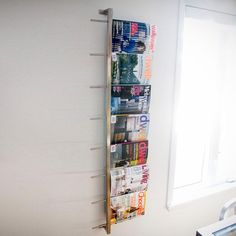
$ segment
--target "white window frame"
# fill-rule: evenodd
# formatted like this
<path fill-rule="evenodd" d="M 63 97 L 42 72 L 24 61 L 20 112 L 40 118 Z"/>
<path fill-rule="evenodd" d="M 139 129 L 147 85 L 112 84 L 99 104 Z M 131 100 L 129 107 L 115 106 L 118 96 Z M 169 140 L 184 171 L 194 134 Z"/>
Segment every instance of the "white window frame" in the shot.
<path fill-rule="evenodd" d="M 169 168 L 167 194 L 166 206 L 168 210 L 170 210 L 175 207 L 181 204 L 184 204 L 197 199 L 219 192 L 227 190 L 232 188 L 236 188 L 236 182 L 225 182 L 217 185 L 202 189 L 200 185 L 198 189 L 198 185 L 190 186 L 185 189 L 184 187 L 179 189 L 176 194 L 180 196 L 175 197 L 175 202 L 173 197 L 174 193 L 174 183 L 176 160 L 176 146 L 177 136 L 175 132 L 176 128 L 176 120 L 179 101 L 180 90 L 181 78 L 181 62 L 183 46 L 183 34 L 185 14 L 185 7 L 191 7 L 218 12 L 236 16 L 234 12 L 230 11 L 232 10 L 231 6 L 225 6 L 222 9 L 222 5 L 214 5 L 215 1 L 213 0 L 205 5 L 204 1 L 194 0 L 180 0 L 179 3 L 178 31 L 177 39 L 176 62 L 175 76 L 173 105 L 172 124 L 171 130 L 170 151 Z M 187 194 L 190 190 L 192 194 Z"/>

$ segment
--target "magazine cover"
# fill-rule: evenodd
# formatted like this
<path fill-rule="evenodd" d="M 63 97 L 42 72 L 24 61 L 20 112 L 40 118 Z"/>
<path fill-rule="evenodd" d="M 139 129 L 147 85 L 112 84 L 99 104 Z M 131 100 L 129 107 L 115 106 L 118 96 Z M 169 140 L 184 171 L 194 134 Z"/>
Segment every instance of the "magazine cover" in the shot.
<path fill-rule="evenodd" d="M 145 214 L 146 198 L 146 191 L 139 191 L 141 192 L 137 192 L 120 196 L 111 198 L 111 207 L 112 213 L 111 222 L 112 224 L 121 222 L 125 220 L 131 219 Z"/>
<path fill-rule="evenodd" d="M 144 164 L 147 162 L 148 150 L 148 141 L 146 140 L 147 141 L 135 142 L 129 142 L 118 144 L 111 145 L 111 168 L 123 167 L 127 167 L 139 165 Z"/>
<path fill-rule="evenodd" d="M 112 86 L 111 97 L 111 114 L 135 114 L 146 113 L 148 112 L 150 103 L 151 85 L 137 85 L 129 86 L 131 85 L 127 85 L 123 86 Z"/>
<path fill-rule="evenodd" d="M 157 30 L 155 25 L 151 25 L 144 23 L 138 22 L 117 20 L 113 20 L 112 29 L 112 51 L 114 52 L 118 52 L 143 54 L 144 52 L 148 52 L 153 53 L 155 49 L 154 50 L 156 36 L 156 32 Z"/>
<path fill-rule="evenodd" d="M 149 170 L 148 166 L 146 164 L 142 165 L 141 165 L 129 167 L 124 167 L 111 169 L 111 197 L 117 196 L 129 193 L 140 191 L 147 190 L 149 174 Z"/>
<path fill-rule="evenodd" d="M 145 55 L 137 54 L 112 53 L 112 83 L 115 84 L 149 84 L 150 82 L 151 77 L 152 57 L 150 54 L 143 54 Z"/>
<path fill-rule="evenodd" d="M 150 122 L 149 114 L 131 114 L 129 115 L 112 115 L 111 118 L 111 143 L 113 144 L 125 142 L 129 142 L 144 141 L 147 139 L 148 134 L 149 120 Z"/>

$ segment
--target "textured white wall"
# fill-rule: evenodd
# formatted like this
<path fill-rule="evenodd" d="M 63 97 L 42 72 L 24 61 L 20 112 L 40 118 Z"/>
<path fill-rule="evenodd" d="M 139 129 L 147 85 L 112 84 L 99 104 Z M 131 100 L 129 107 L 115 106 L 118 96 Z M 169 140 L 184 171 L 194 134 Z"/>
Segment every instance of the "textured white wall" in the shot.
<path fill-rule="evenodd" d="M 105 25 L 90 22 L 90 18 L 102 17 L 97 14 L 98 9 L 113 7 L 115 18 L 150 22 L 158 25 L 157 49 L 154 62 L 154 77 L 152 83 L 152 91 L 149 163 L 151 167 L 151 176 L 147 199 L 146 216 L 111 227 L 113 236 L 118 236 L 128 234 L 138 236 L 144 235 L 153 236 L 194 236 L 196 228 L 214 222 L 217 218 L 221 205 L 236 194 L 236 191 L 230 191 L 205 198 L 169 211 L 165 207 L 167 185 L 169 150 L 176 52 L 178 17 L 178 0 L 148 0 L 144 1 L 108 0 L 0 0 L 0 236 L 105 236 L 105 230 L 91 230 L 91 227 L 104 222 L 103 204 L 91 205 L 91 201 L 103 198 L 104 182 L 102 178 L 93 179 L 89 177 L 103 172 L 104 164 L 104 154 L 102 150 L 91 151 L 90 148 L 104 143 L 103 125 L 101 121 L 90 121 L 91 117 L 103 115 L 104 89 L 89 89 L 90 85 L 104 85 L 104 58 L 88 56 L 90 52 L 103 52 L 105 48 Z M 228 1 L 230 8 L 235 7 L 235 0 Z"/>

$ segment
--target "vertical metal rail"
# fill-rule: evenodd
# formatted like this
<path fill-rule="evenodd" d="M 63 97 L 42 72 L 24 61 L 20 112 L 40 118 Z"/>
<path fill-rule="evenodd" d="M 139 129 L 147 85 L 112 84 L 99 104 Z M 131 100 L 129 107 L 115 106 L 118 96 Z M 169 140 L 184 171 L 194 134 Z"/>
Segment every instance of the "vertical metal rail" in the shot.
<path fill-rule="evenodd" d="M 112 46 L 112 27 L 113 9 L 109 8 L 105 10 L 99 10 L 99 14 L 106 15 L 107 17 L 107 52 L 106 56 L 107 70 L 106 75 L 107 79 L 106 94 L 106 139 L 107 137 L 106 144 L 106 225 L 105 227 L 107 234 L 111 234 L 111 214 L 110 193 L 111 189 L 110 170 L 110 162 L 111 130 L 111 125 L 110 121 L 111 115 L 111 68 Z"/>

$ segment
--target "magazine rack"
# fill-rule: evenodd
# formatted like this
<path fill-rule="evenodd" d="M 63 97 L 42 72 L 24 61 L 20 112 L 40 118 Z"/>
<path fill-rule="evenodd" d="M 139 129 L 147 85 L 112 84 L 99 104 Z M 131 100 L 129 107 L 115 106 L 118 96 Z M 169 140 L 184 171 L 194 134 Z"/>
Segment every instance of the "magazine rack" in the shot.
<path fill-rule="evenodd" d="M 106 169 L 105 173 L 106 183 L 106 192 L 105 199 L 106 205 L 105 209 L 106 213 L 106 223 L 95 227 L 92 229 L 99 228 L 104 228 L 109 235 L 111 232 L 111 217 L 110 196 L 111 187 L 110 178 L 110 160 L 111 140 L 110 136 L 111 132 L 111 125 L 110 121 L 111 115 L 111 101 L 110 103 L 111 97 L 111 73 L 112 75 L 111 68 L 112 46 L 112 29 L 113 9 L 109 8 L 105 10 L 99 10 L 99 14 L 106 16 L 106 20 L 95 19 L 91 19 L 91 21 L 96 22 L 107 23 L 107 47 L 106 52 L 105 54 L 97 53 L 90 54 L 90 55 L 95 56 L 106 56 L 106 107 L 106 161 Z"/>
<path fill-rule="evenodd" d="M 156 25 L 151 25 L 147 23 L 112 19 L 113 10 L 111 8 L 104 10 L 100 10 L 99 14 L 104 15 L 107 20 L 95 19 L 90 20 L 107 24 L 107 47 L 105 53 L 92 53 L 91 56 L 103 56 L 106 60 L 106 85 L 100 86 L 90 86 L 90 88 L 106 88 L 106 94 L 105 111 L 106 115 L 106 171 L 102 175 L 92 176 L 92 178 L 101 177 L 105 177 L 106 185 L 106 190 L 105 199 L 92 203 L 105 202 L 106 222 L 93 228 L 104 228 L 109 235 L 111 232 L 111 224 L 122 222 L 145 214 L 146 193 L 148 184 L 149 174 L 149 169 L 147 161 L 148 151 L 148 142 L 147 138 L 149 123 L 149 112 L 151 87 L 150 82 L 151 74 L 152 56 L 154 52 L 154 48 L 156 33 Z"/>

